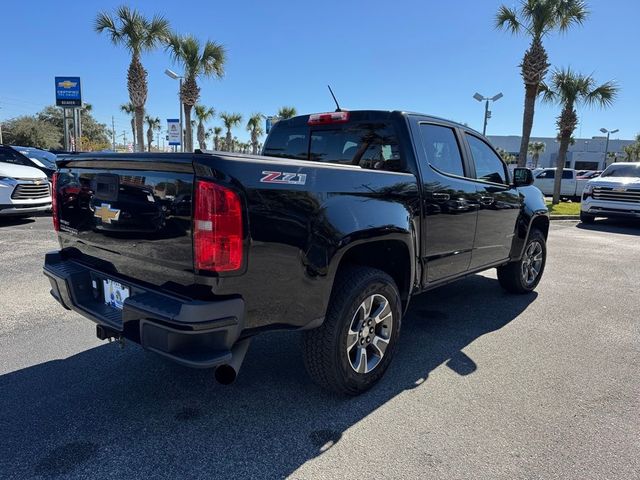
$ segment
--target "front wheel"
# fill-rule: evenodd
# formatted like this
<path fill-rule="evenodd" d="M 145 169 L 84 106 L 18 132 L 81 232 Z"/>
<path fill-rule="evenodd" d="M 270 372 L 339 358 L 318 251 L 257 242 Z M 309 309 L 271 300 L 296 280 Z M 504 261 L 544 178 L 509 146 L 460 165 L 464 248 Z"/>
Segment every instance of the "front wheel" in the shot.
<path fill-rule="evenodd" d="M 521 294 L 533 291 L 540 281 L 544 271 L 546 260 L 546 243 L 545 238 L 541 231 L 537 229 L 532 229 L 530 233 L 522 256 L 519 260 L 512 262 L 497 269 L 499 283 L 508 292 Z"/>
<path fill-rule="evenodd" d="M 354 266 L 345 268 L 336 280 L 324 324 L 319 327 L 304 333 L 303 350 L 305 367 L 313 380 L 322 387 L 342 394 L 357 395 L 372 387 L 383 375 L 390 363 L 395 350 L 401 323 L 401 303 L 398 290 L 392 278 L 382 271 L 366 267 Z"/>

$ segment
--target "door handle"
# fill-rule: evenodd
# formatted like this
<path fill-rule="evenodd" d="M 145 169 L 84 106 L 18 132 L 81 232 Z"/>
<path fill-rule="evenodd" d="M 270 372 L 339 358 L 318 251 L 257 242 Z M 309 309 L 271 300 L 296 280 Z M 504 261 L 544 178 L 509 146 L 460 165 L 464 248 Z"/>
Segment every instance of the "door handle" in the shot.
<path fill-rule="evenodd" d="M 479 201 L 481 204 L 486 205 L 490 205 L 494 203 L 494 198 L 491 196 L 480 196 Z"/>
<path fill-rule="evenodd" d="M 432 193 L 432 198 L 437 201 L 440 202 L 445 202 L 449 200 L 450 200 L 450 195 L 446 193 L 437 192 L 433 192 L 435 193 Z"/>

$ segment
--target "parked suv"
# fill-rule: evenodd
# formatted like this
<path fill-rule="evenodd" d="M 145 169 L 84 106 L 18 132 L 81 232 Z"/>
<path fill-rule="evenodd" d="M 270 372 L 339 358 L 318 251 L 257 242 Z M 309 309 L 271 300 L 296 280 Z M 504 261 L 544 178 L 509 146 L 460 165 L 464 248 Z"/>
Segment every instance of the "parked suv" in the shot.
<path fill-rule="evenodd" d="M 596 217 L 640 218 L 640 162 L 635 163 L 615 163 L 606 168 L 600 176 L 589 181 L 583 189 L 580 218 L 583 223 L 593 223 Z"/>
<path fill-rule="evenodd" d="M 50 184 L 45 174 L 41 170 L 22 164 L 17 157 L 17 161 L 12 149 L 0 146 L 0 216 L 31 216 L 35 213 L 50 210 L 52 201 Z"/>
<path fill-rule="evenodd" d="M 33 147 L 26 147 L 13 145 L 12 148 L 21 154 L 32 163 L 28 165 L 42 170 L 46 174 L 49 180 L 51 180 L 52 176 L 56 169 L 56 165 L 55 163 L 57 158 L 54 153 Z"/>

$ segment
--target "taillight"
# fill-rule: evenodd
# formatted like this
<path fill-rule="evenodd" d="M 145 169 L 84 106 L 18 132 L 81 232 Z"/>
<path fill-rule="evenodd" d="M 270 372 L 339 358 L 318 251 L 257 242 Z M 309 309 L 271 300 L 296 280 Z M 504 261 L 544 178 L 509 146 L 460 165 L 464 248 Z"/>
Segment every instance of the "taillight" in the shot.
<path fill-rule="evenodd" d="M 308 121 L 308 125 L 321 125 L 326 124 L 345 123 L 349 121 L 349 112 L 345 111 L 337 111 L 339 112 L 334 112 L 314 114 L 310 115 Z"/>
<path fill-rule="evenodd" d="M 240 198 L 234 191 L 211 182 L 198 180 L 196 184 L 194 222 L 194 265 L 196 269 L 220 272 L 226 272 L 240 269 L 243 257 L 242 208 Z"/>
<path fill-rule="evenodd" d="M 57 192 L 58 180 L 58 172 L 54 172 L 52 178 L 52 187 L 51 185 L 52 190 L 51 194 L 52 198 L 52 215 L 54 231 L 59 231 L 59 212 L 57 196 L 58 196 Z"/>

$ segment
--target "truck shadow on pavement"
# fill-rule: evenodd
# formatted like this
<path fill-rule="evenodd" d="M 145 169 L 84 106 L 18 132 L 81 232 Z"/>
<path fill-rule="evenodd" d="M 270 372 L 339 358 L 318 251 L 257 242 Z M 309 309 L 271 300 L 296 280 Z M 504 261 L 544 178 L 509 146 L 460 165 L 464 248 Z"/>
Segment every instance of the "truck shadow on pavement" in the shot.
<path fill-rule="evenodd" d="M 35 218 L 16 217 L 12 217 L 8 216 L 9 217 L 0 217 L 0 228 L 7 227 L 17 226 L 29 224 L 35 222 Z"/>
<path fill-rule="evenodd" d="M 610 233 L 614 233 L 630 235 L 640 235 L 640 220 L 631 220 L 609 219 L 600 219 L 591 224 L 577 223 L 577 228 L 585 230 Z"/>
<path fill-rule="evenodd" d="M 504 294 L 494 279 L 476 275 L 415 298 L 404 321 L 398 353 L 382 381 L 370 391 L 353 399 L 327 393 L 310 382 L 302 365 L 299 332 L 272 333 L 255 339 L 236 383 L 226 388 L 215 383 L 212 371 L 192 370 L 170 363 L 133 345 L 121 351 L 116 344 L 103 345 L 59 361 L 51 361 L 0 376 L 0 472 L 10 478 L 48 477 L 129 478 L 282 478 L 340 442 L 344 432 L 399 394 L 415 388 L 430 389 L 429 374 L 441 364 L 460 375 L 471 375 L 481 367 L 461 351 L 469 344 L 511 322 L 536 299 L 536 294 L 521 296 Z"/>

